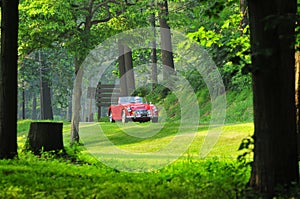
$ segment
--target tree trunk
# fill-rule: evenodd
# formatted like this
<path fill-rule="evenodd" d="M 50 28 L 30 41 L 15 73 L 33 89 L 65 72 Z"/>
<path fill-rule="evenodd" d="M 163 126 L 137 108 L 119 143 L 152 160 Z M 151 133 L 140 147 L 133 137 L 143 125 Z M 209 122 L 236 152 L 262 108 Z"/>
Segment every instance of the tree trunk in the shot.
<path fill-rule="evenodd" d="M 40 68 L 40 101 L 41 119 L 44 120 L 53 120 L 53 115 L 51 99 L 51 94 L 49 85 L 48 81 L 49 81 L 48 79 L 43 77 L 43 73 L 47 74 L 47 70 L 44 66 L 43 68 L 43 63 L 41 55 L 41 54 L 40 50 L 38 53 Z"/>
<path fill-rule="evenodd" d="M 242 35 L 244 31 L 243 31 L 245 27 L 249 24 L 248 19 L 248 8 L 247 1 L 245 0 L 240 0 L 240 11 L 242 14 L 242 18 L 240 22 L 240 26 L 241 34 Z"/>
<path fill-rule="evenodd" d="M 25 106 L 25 90 L 26 89 L 22 88 L 22 119 L 25 119 L 26 118 L 25 111 L 26 113 Z"/>
<path fill-rule="evenodd" d="M 72 119 L 72 96 L 70 96 L 70 100 L 68 104 L 66 118 L 67 121 L 71 121 Z"/>
<path fill-rule="evenodd" d="M 75 143 L 79 143 L 79 131 L 80 113 L 81 107 L 80 100 L 82 93 L 82 87 L 83 71 L 80 67 L 81 62 L 75 57 L 76 78 L 75 78 L 73 91 L 72 104 L 72 111 L 71 130 L 71 145 L 73 145 Z"/>
<path fill-rule="evenodd" d="M 42 112 L 41 119 L 44 120 L 53 120 L 53 115 L 51 99 L 51 93 L 49 85 L 47 81 L 47 80 L 42 82 L 42 102 L 41 106 Z"/>
<path fill-rule="evenodd" d="M 32 122 L 30 125 L 30 129 L 28 135 L 28 139 L 26 145 L 27 145 L 27 149 L 33 151 L 33 153 L 37 155 L 44 151 L 53 151 L 58 152 L 64 149 L 62 131 L 63 124 L 61 123 L 45 122 Z"/>
<path fill-rule="evenodd" d="M 160 29 L 161 43 L 161 47 L 163 74 L 163 79 L 166 80 L 168 79 L 169 75 L 173 73 L 174 69 L 174 65 L 172 49 L 171 37 L 171 33 L 170 28 L 167 22 L 168 12 L 168 5 L 167 0 L 165 0 L 164 3 L 158 3 L 159 9 L 160 7 L 159 17 Z"/>
<path fill-rule="evenodd" d="M 82 86 L 83 74 L 84 72 L 82 68 L 81 69 L 81 65 L 86 57 L 85 57 L 88 53 L 89 40 L 90 30 L 92 25 L 93 11 L 94 0 L 89 0 L 88 4 L 88 8 L 87 10 L 88 12 L 86 16 L 84 29 L 82 33 L 81 31 L 82 36 L 84 35 L 85 40 L 81 42 L 83 48 L 81 52 L 75 56 L 74 63 L 75 61 L 75 78 L 73 90 L 72 103 L 72 110 L 71 131 L 71 140 L 70 144 L 72 145 L 76 143 L 79 143 L 80 138 L 79 135 L 79 130 L 80 114 L 81 106 Z"/>
<path fill-rule="evenodd" d="M 126 96 L 128 95 L 126 79 L 125 74 L 126 73 L 124 53 L 124 46 L 120 40 L 118 43 L 118 49 L 119 53 L 118 62 L 120 77 L 120 95 L 122 96 Z"/>
<path fill-rule="evenodd" d="M 18 0 L 2 0 L 1 15 L 1 49 L 0 72 L 0 159 L 7 158 L 13 158 L 17 156 L 17 73 L 18 63 L 17 65 L 18 55 L 17 45 L 18 37 Z"/>
<path fill-rule="evenodd" d="M 155 15 L 153 12 L 150 17 L 150 22 L 153 30 L 153 34 L 154 38 L 151 42 L 151 54 L 152 68 L 151 66 L 152 74 L 152 90 L 156 87 L 158 83 L 157 74 L 157 59 L 156 42 L 156 38 L 155 19 Z"/>
<path fill-rule="evenodd" d="M 130 48 L 126 45 L 124 47 L 124 53 L 125 69 L 125 73 L 127 89 L 127 94 L 130 95 L 134 92 L 135 88 L 135 80 L 133 66 L 132 56 L 132 52 Z"/>
<path fill-rule="evenodd" d="M 298 159 L 300 159 L 299 154 L 300 156 L 300 100 L 299 102 L 300 98 L 300 53 L 298 50 L 295 54 L 295 61 L 296 59 L 295 68 L 295 78 L 296 76 L 295 83 L 296 93 L 295 97 L 296 101 L 296 121 L 297 121 L 296 125 L 297 133 L 298 155 Z"/>
<path fill-rule="evenodd" d="M 33 97 L 32 101 L 33 99 L 32 104 L 32 119 L 35 120 L 37 119 L 37 107 L 36 109 L 37 105 L 37 101 L 35 93 L 33 93 Z"/>
<path fill-rule="evenodd" d="M 264 1 L 253 0 L 248 2 L 249 10 L 251 39 L 252 61 L 252 69 L 254 108 L 254 123 L 255 127 L 254 138 L 254 161 L 251 174 L 250 185 L 257 190 L 265 194 L 267 198 L 271 198 L 274 194 L 274 189 L 279 185 L 283 186 L 288 185 L 292 182 L 298 182 L 299 169 L 297 157 L 296 126 L 295 93 L 295 74 L 294 70 L 295 64 L 295 52 L 293 47 L 295 43 L 295 28 L 296 0 L 290 1 L 280 0 L 272 1 L 270 0 Z"/>

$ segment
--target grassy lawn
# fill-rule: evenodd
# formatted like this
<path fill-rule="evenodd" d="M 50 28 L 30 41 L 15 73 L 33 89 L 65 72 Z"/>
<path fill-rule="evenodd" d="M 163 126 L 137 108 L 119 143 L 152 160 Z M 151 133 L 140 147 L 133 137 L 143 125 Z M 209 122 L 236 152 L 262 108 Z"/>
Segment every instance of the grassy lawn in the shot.
<path fill-rule="evenodd" d="M 254 126 L 250 123 L 234 125 L 226 125 L 222 127 L 220 135 L 214 134 L 215 130 L 208 133 L 208 126 L 191 127 L 187 126 L 181 127 L 175 123 L 157 124 L 147 123 L 143 124 L 129 123 L 125 125 L 118 123 L 113 124 L 107 123 L 85 123 L 81 125 L 80 133 L 84 146 L 79 148 L 82 153 L 76 153 L 68 147 L 70 134 L 70 123 L 64 123 L 64 140 L 67 150 L 82 161 L 74 162 L 63 159 L 57 159 L 49 154 L 45 154 L 41 157 L 35 157 L 29 153 L 19 152 L 19 159 L 13 160 L 0 160 L 0 187 L 0 198 L 234 198 L 241 195 L 249 177 L 249 167 L 242 165 L 235 160 L 239 153 L 237 150 L 243 138 L 252 134 Z M 18 137 L 20 152 L 26 138 L 30 121 L 19 121 L 18 126 Z M 213 139 L 213 146 L 205 158 L 200 158 L 199 153 L 206 137 L 210 135 L 213 136 L 218 135 L 218 140 Z M 181 144 L 186 144 L 186 149 L 181 156 L 177 156 L 182 150 Z"/>
<path fill-rule="evenodd" d="M 141 124 L 129 123 L 124 125 L 119 123 L 119 124 L 102 123 L 92 124 L 86 123 L 81 125 L 81 136 L 85 145 L 89 146 L 89 144 L 96 144 L 99 148 L 107 146 L 108 142 L 123 150 L 142 153 L 153 152 L 165 147 L 177 137 L 180 136 L 181 140 L 187 137 L 191 137 L 187 151 L 183 155 L 187 156 L 198 157 L 203 143 L 205 138 L 209 136 L 210 133 L 213 133 L 213 130 L 208 133 L 208 126 L 186 127 L 182 130 L 183 134 L 179 132 L 179 123 L 153 124 Z M 243 138 L 252 134 L 253 130 L 253 123 L 244 123 L 246 124 L 229 125 L 225 125 L 221 128 L 219 137 L 216 139 L 217 143 L 213 146 L 211 150 L 207 155 L 209 157 L 213 157 L 236 158 L 239 153 L 237 150 Z M 101 144 L 96 143 L 97 139 Z"/>

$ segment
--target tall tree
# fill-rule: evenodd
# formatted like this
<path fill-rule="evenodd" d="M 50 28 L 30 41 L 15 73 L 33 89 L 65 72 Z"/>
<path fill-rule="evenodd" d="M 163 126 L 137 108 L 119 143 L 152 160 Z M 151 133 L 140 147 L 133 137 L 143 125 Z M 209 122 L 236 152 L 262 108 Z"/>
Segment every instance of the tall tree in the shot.
<path fill-rule="evenodd" d="M 253 87 L 254 109 L 254 123 L 255 127 L 254 138 L 254 160 L 251 174 L 250 185 L 257 190 L 265 194 L 267 198 L 273 197 L 276 186 L 288 186 L 292 182 L 298 182 L 299 170 L 297 157 L 295 95 L 295 74 L 294 70 L 295 64 L 295 52 L 294 48 L 295 40 L 295 19 L 297 4 L 297 0 L 285 1 L 286 0 L 264 1 L 252 0 L 247 2 L 249 7 L 250 37 L 252 55 L 252 73 Z"/>
<path fill-rule="evenodd" d="M 76 16 L 76 20 L 82 22 L 77 25 L 75 29 L 77 31 L 78 37 L 74 44 L 77 46 L 75 53 L 75 73 L 76 79 L 74 83 L 72 110 L 71 135 L 71 143 L 79 142 L 79 133 L 80 109 L 80 101 L 82 90 L 81 90 L 83 74 L 83 70 L 80 70 L 81 65 L 89 51 L 91 49 L 99 42 L 109 35 L 105 35 L 102 30 L 102 34 L 96 34 L 99 29 L 100 24 L 110 21 L 113 18 L 121 15 L 126 10 L 125 6 L 133 5 L 125 0 L 125 2 L 109 1 L 89 0 L 87 3 L 83 2 L 79 5 L 72 5 L 75 6 L 75 11 L 82 7 L 84 11 L 80 16 Z M 111 8 L 115 5 L 115 9 Z M 95 30 L 91 29 L 95 26 Z M 100 35 L 103 37 L 98 37 Z M 80 46 L 80 48 L 77 47 Z"/>
<path fill-rule="evenodd" d="M 72 117 L 71 142 L 79 142 L 79 117 L 80 107 L 81 87 L 83 74 L 80 70 L 81 65 L 89 51 L 91 49 L 95 46 L 95 44 L 100 43 L 107 35 L 102 32 L 95 35 L 95 33 L 103 23 L 108 22 L 113 18 L 120 15 L 124 11 L 123 2 L 111 1 L 87 0 L 87 2 L 83 2 L 79 5 L 86 11 L 83 15 L 84 20 L 78 26 L 80 38 L 79 44 L 83 50 L 76 51 L 76 59 L 75 70 L 76 80 L 74 84 L 72 112 L 73 116 Z M 93 26 L 96 31 L 92 30 Z M 101 36 L 99 39 L 99 34 Z M 127 4 L 127 1 L 124 3 Z M 111 8 L 114 7 L 114 9 Z"/>
<path fill-rule="evenodd" d="M 18 58 L 18 51 L 17 47 L 18 39 L 18 24 L 19 20 L 18 11 L 18 0 L 1 0 L 1 50 L 0 73 L 0 159 L 5 158 L 14 158 L 17 154 L 17 70 L 18 66 L 17 62 Z"/>

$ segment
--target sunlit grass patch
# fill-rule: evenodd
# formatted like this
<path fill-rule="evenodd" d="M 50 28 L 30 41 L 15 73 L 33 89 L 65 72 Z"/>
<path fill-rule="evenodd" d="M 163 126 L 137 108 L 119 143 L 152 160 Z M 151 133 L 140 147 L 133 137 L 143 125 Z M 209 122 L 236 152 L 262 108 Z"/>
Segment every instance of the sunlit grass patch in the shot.
<path fill-rule="evenodd" d="M 133 123 L 124 124 L 120 123 L 82 123 L 80 130 L 81 138 L 84 145 L 85 151 L 100 161 L 105 162 L 116 167 L 122 166 L 122 168 L 127 167 L 132 167 L 138 169 L 153 165 L 156 167 L 170 164 L 177 159 L 186 158 L 198 159 L 204 157 L 199 156 L 203 146 L 204 141 L 207 136 L 217 136 L 205 158 L 217 157 L 236 160 L 239 154 L 238 148 L 243 138 L 253 134 L 253 123 L 230 125 L 226 125 L 222 127 L 213 128 L 209 130 L 209 126 L 201 125 L 196 128 L 189 127 L 187 126 L 183 127 L 183 132 L 179 133 L 180 123 L 171 123 L 157 124 L 152 125 L 152 130 L 147 124 L 141 125 L 137 125 Z M 217 134 L 213 135 L 218 129 L 220 131 Z M 179 135 L 181 140 L 178 142 Z M 160 164 L 156 163 L 160 161 Z"/>

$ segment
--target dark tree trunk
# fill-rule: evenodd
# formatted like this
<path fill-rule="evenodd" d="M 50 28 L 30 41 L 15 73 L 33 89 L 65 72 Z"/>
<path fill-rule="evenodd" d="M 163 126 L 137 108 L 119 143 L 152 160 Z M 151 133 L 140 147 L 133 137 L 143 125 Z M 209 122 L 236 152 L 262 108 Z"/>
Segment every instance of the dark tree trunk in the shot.
<path fill-rule="evenodd" d="M 48 82 L 49 80 L 43 76 L 48 73 L 46 72 L 48 71 L 46 67 L 43 67 L 44 64 L 43 63 L 41 55 L 41 54 L 40 50 L 38 53 L 40 68 L 40 103 L 41 119 L 44 120 L 53 120 L 53 115 L 51 99 L 51 94 L 49 84 Z"/>
<path fill-rule="evenodd" d="M 32 106 L 32 119 L 35 120 L 37 119 L 37 107 L 36 109 L 37 105 L 37 101 L 35 93 L 33 93 Z"/>
<path fill-rule="evenodd" d="M 118 43 L 118 49 L 119 53 L 118 62 L 120 77 L 120 95 L 123 96 L 127 96 L 128 94 L 127 90 L 127 86 L 125 74 L 126 73 L 124 53 L 124 46 L 120 40 Z"/>
<path fill-rule="evenodd" d="M 124 47 L 124 51 L 125 71 L 127 90 L 127 94 L 130 95 L 132 94 L 135 89 L 135 82 L 133 66 L 132 56 L 132 52 L 130 48 L 126 45 Z"/>
<path fill-rule="evenodd" d="M 25 99 L 25 90 L 26 89 L 22 88 L 22 119 L 25 119 L 26 117 L 26 113 L 25 106 L 26 108 L 25 104 L 26 106 Z"/>
<path fill-rule="evenodd" d="M 64 149 L 63 142 L 62 129 L 63 125 L 62 123 L 42 122 L 33 122 L 30 124 L 30 128 L 26 145 L 27 145 L 27 149 L 33 151 L 34 154 L 39 154 L 43 151 L 54 151 L 58 152 Z"/>
<path fill-rule="evenodd" d="M 53 115 L 51 99 L 51 93 L 50 88 L 48 82 L 48 80 L 43 80 L 42 85 L 42 102 L 41 107 L 42 111 L 41 118 L 43 120 L 53 120 Z"/>
<path fill-rule="evenodd" d="M 157 86 L 158 82 L 157 75 L 157 59 L 156 42 L 156 32 L 155 25 L 156 27 L 155 20 L 155 13 L 151 14 L 150 19 L 151 26 L 153 30 L 153 36 L 154 38 L 151 43 L 151 59 L 152 65 L 151 69 L 152 73 L 152 89 L 153 89 Z"/>
<path fill-rule="evenodd" d="M 298 148 L 298 159 L 300 159 L 299 154 L 300 156 L 300 100 L 299 102 L 300 98 L 300 53 L 298 50 L 295 54 L 295 58 L 296 62 L 295 65 L 296 65 L 295 69 L 296 75 L 295 73 L 296 81 L 295 79 L 296 95 L 296 119 L 297 123 L 296 124 L 297 134 L 298 140 L 297 138 Z"/>
<path fill-rule="evenodd" d="M 174 72 L 174 65 L 172 49 L 171 37 L 171 33 L 170 28 L 167 22 L 168 14 L 168 5 L 167 0 L 165 0 L 164 3 L 158 3 L 159 9 L 160 9 L 159 16 L 160 29 L 161 43 L 162 64 L 163 66 L 163 78 L 164 80 L 168 79 L 169 75 Z"/>
<path fill-rule="evenodd" d="M 1 50 L 0 73 L 0 159 L 7 158 L 13 158 L 17 156 L 17 67 L 18 53 L 17 49 L 18 33 L 18 23 L 19 19 L 18 14 L 18 0 L 2 0 L 1 11 Z"/>
<path fill-rule="evenodd" d="M 274 194 L 275 187 L 279 185 L 288 185 L 292 182 L 298 182 L 299 169 L 297 157 L 296 126 L 295 93 L 295 58 L 294 60 L 295 53 L 294 49 L 295 39 L 295 19 L 297 0 L 288 1 L 282 0 L 277 0 L 273 1 L 269 0 L 264 1 L 252 0 L 248 1 L 251 37 L 253 90 L 254 106 L 254 122 L 255 126 L 254 139 L 254 161 L 251 174 L 250 185 L 257 190 L 265 194 L 267 198 L 271 198 Z"/>

